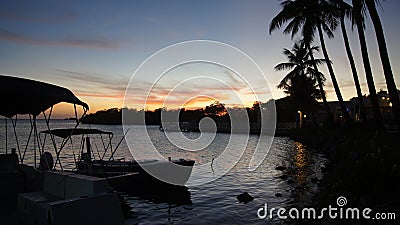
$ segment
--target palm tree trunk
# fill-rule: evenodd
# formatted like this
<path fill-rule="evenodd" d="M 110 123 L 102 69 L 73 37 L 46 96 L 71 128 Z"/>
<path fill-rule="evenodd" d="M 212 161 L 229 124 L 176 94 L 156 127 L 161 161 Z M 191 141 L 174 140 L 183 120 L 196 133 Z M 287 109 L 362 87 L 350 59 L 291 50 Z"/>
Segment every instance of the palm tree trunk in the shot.
<path fill-rule="evenodd" d="M 374 123 L 375 128 L 380 129 L 382 129 L 382 120 L 379 106 L 374 82 L 371 68 L 367 46 L 364 31 L 362 22 L 360 18 L 356 18 L 356 24 L 358 32 L 361 50 L 365 72 L 366 77 L 370 95 L 370 99 L 372 106 L 374 115 L 375 125 Z"/>
<path fill-rule="evenodd" d="M 350 125 L 351 119 L 350 121 L 350 116 L 348 112 L 347 108 L 344 103 L 342 95 L 332 67 L 325 44 L 322 30 L 321 25 L 318 25 L 318 31 L 320 39 L 322 49 L 324 57 L 327 63 L 326 63 L 334 88 L 336 94 L 345 119 L 348 126 Z"/>
<path fill-rule="evenodd" d="M 323 87 L 323 83 L 320 77 L 318 76 L 316 77 L 321 94 L 323 102 L 323 103 L 328 114 L 328 120 L 330 124 L 333 120 L 332 112 L 331 111 L 329 107 L 329 105 L 326 98 L 325 92 Z M 311 49 L 309 43 L 307 43 L 307 47 L 309 51 L 311 60 L 314 62 L 316 62 L 315 61 L 312 50 Z M 316 73 L 320 72 L 319 71 L 317 66 L 316 63 L 313 63 L 313 67 Z"/>
<path fill-rule="evenodd" d="M 314 128 L 317 128 L 318 126 L 315 116 L 314 107 L 314 103 L 310 89 L 308 85 L 306 84 L 305 83 L 306 92 L 306 96 L 308 100 L 308 106 L 310 106 L 306 108 L 309 108 L 310 112 L 312 117 L 313 123 Z"/>
<path fill-rule="evenodd" d="M 384 72 L 386 82 L 389 94 L 390 100 L 393 106 L 393 112 L 399 129 L 400 131 L 400 105 L 399 94 L 395 83 L 393 74 L 388 54 L 383 28 L 380 19 L 379 15 L 376 9 L 375 0 L 366 0 L 366 4 L 371 17 L 373 23 L 378 44 L 380 56 Z"/>
<path fill-rule="evenodd" d="M 366 113 L 364 104 L 363 99 L 363 97 L 361 89 L 357 71 L 355 63 L 352 52 L 350 46 L 346 29 L 345 24 L 344 16 L 344 11 L 342 11 L 341 18 L 340 17 L 341 23 L 341 28 L 345 46 L 346 51 L 349 61 L 352 72 L 353 78 L 355 85 L 358 99 L 358 103 L 360 107 L 360 111 L 361 123 L 366 122 Z"/>

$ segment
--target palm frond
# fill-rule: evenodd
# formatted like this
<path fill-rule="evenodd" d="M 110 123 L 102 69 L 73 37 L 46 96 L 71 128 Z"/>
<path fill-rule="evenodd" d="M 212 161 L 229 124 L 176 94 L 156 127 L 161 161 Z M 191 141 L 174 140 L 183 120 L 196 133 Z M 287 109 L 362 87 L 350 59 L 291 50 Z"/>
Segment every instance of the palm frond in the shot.
<path fill-rule="evenodd" d="M 333 38 L 334 36 L 334 34 L 331 28 L 331 27 L 324 23 L 321 24 L 322 28 L 325 32 L 329 38 Z"/>
<path fill-rule="evenodd" d="M 321 80 L 323 85 L 324 85 L 325 80 L 326 82 L 326 78 L 325 76 L 322 72 L 318 71 L 315 71 L 314 68 L 310 67 L 308 67 L 307 70 L 307 74 L 309 74 L 313 77 L 317 79 L 320 79 Z"/>
<path fill-rule="evenodd" d="M 315 63 L 318 67 L 319 66 L 327 62 L 325 59 L 316 59 L 312 60 L 306 60 L 304 63 L 306 67 L 312 67 Z"/>
<path fill-rule="evenodd" d="M 289 70 L 295 67 L 296 65 L 292 63 L 288 62 L 290 63 L 281 63 L 277 65 L 274 67 L 275 71 L 278 71 Z"/>

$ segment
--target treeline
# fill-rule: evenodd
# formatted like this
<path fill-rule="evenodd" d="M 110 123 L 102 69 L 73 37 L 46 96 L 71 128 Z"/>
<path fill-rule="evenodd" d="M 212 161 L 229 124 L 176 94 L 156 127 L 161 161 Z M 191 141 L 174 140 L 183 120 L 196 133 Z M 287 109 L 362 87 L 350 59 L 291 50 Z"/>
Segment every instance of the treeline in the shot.
<path fill-rule="evenodd" d="M 81 122 L 87 124 L 100 124 L 117 125 L 122 124 L 122 117 L 124 114 L 124 122 L 128 124 L 143 124 L 144 120 L 146 125 L 161 125 L 161 116 L 163 113 L 163 121 L 167 120 L 176 121 L 176 116 L 179 115 L 179 122 L 193 122 L 198 123 L 203 117 L 209 117 L 218 122 L 230 122 L 230 114 L 241 114 L 247 115 L 249 122 L 256 122 L 260 112 L 260 105 L 265 103 L 255 102 L 252 107 L 240 108 L 228 108 L 224 106 L 226 105 L 217 101 L 204 108 L 192 109 L 185 109 L 185 108 L 173 110 L 168 110 L 164 108 L 160 108 L 153 110 L 142 110 L 123 108 L 124 109 L 113 108 L 99 111 L 89 114 L 82 118 Z"/>
<path fill-rule="evenodd" d="M 326 93 L 324 89 L 325 75 L 321 73 L 319 66 L 325 64 L 337 98 L 345 124 L 350 128 L 356 123 L 379 130 L 384 130 L 385 121 L 379 103 L 379 99 L 374 81 L 374 72 L 372 68 L 381 64 L 391 104 L 390 111 L 394 116 L 394 120 L 400 132 L 400 99 L 391 64 L 382 23 L 378 9 L 382 7 L 379 0 L 354 0 L 350 1 L 338 0 L 293 0 L 289 1 L 281 1 L 281 10 L 271 21 L 269 25 L 269 33 L 282 28 L 284 34 L 290 35 L 295 42 L 292 49 L 284 49 L 283 53 L 287 56 L 288 60 L 275 66 L 276 71 L 289 71 L 282 80 L 277 87 L 284 90 L 287 95 L 294 98 L 299 98 L 303 103 L 303 107 L 311 109 L 316 100 L 322 99 L 329 121 L 334 121 L 334 111 L 330 108 L 326 98 Z M 355 88 L 359 110 L 356 119 L 352 118 L 345 103 L 328 50 L 325 38 L 334 38 L 336 30 L 341 33 Z M 357 67 L 350 40 L 352 33 L 348 33 L 346 27 L 349 23 L 353 25 L 355 33 L 358 38 L 363 67 L 368 89 L 370 106 L 365 104 L 359 78 L 360 72 Z M 370 26 L 367 21 L 372 22 L 381 63 L 372 62 L 368 52 L 366 26 Z M 323 58 L 319 59 L 317 54 L 319 47 L 315 44 L 319 41 L 322 51 Z M 367 107 L 372 107 L 372 119 L 367 111 Z M 314 127 L 318 127 L 318 123 L 314 123 Z"/>
<path fill-rule="evenodd" d="M 252 106 L 244 108 L 236 107 L 230 108 L 217 101 L 204 108 L 192 109 L 184 109 L 168 110 L 163 108 L 159 108 L 154 110 L 142 110 L 123 108 L 124 109 L 114 108 L 102 110 L 86 115 L 81 121 L 82 123 L 89 124 L 99 124 L 118 125 L 122 124 L 122 115 L 124 110 L 124 120 L 125 124 L 132 124 L 143 125 L 144 120 L 146 125 L 161 125 L 161 114 L 163 114 L 163 121 L 176 121 L 176 116 L 179 115 L 179 122 L 191 122 L 198 123 L 203 117 L 209 117 L 218 122 L 230 122 L 230 117 L 240 115 L 242 118 L 244 114 L 247 117 L 241 119 L 248 119 L 250 123 L 258 122 L 260 117 L 260 108 L 270 111 L 268 113 L 276 112 L 276 122 L 295 122 L 297 118 L 298 105 L 288 97 L 287 97 L 276 100 L 271 100 L 265 103 L 258 102 L 254 102 Z M 272 106 L 271 103 L 275 103 Z"/>

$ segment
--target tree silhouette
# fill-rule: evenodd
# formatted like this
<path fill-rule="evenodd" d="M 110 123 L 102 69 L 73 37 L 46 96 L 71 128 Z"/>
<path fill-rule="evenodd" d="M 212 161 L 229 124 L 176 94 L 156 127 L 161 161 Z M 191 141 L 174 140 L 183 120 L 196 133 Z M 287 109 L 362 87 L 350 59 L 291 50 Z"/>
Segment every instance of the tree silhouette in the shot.
<path fill-rule="evenodd" d="M 358 33 L 361 50 L 364 68 L 370 95 L 370 100 L 372 105 L 374 116 L 374 124 L 376 128 L 383 129 L 382 122 L 382 118 L 378 101 L 372 72 L 367 46 L 365 37 L 364 28 L 364 16 L 365 10 L 364 6 L 360 0 L 353 0 L 353 20 L 356 25 Z"/>
<path fill-rule="evenodd" d="M 326 47 L 324 37 L 324 31 L 329 38 L 333 37 L 333 30 L 338 26 L 337 13 L 339 11 L 331 9 L 333 6 L 326 1 L 322 0 L 286 0 L 281 3 L 282 9 L 272 20 L 270 24 L 270 33 L 276 29 L 281 28 L 283 24 L 288 23 L 283 32 L 287 34 L 291 33 L 292 38 L 301 30 L 302 37 L 306 43 L 311 44 L 314 38 L 315 32 L 318 32 L 320 43 L 324 57 L 327 62 L 330 62 L 329 56 Z M 343 99 L 335 74 L 331 63 L 326 63 L 334 89 L 342 110 L 344 116 L 348 124 L 350 121 L 350 117 L 347 108 L 344 103 Z"/>
<path fill-rule="evenodd" d="M 347 3 L 342 0 L 331 0 L 330 3 L 334 5 L 339 12 L 340 18 L 340 22 L 341 30 L 344 42 L 346 52 L 349 62 L 353 77 L 354 83 L 356 88 L 357 98 L 358 104 L 360 108 L 360 114 L 361 122 L 365 122 L 366 120 L 366 113 L 360 84 L 358 74 L 355 63 L 353 55 L 351 50 L 347 32 L 345 23 L 345 19 L 348 18 L 352 19 L 352 12 L 353 8 Z"/>
<path fill-rule="evenodd" d="M 204 111 L 206 115 L 213 116 L 223 116 L 228 113 L 227 112 L 227 111 L 224 104 L 220 103 L 219 101 L 215 101 L 215 102 L 206 107 Z"/>
<path fill-rule="evenodd" d="M 369 13 L 374 27 L 378 45 L 381 60 L 384 72 L 386 82 L 389 94 L 390 100 L 393 106 L 393 110 L 398 127 L 400 131 L 400 101 L 399 97 L 398 90 L 395 83 L 387 48 L 382 24 L 378 13 L 376 7 L 376 3 L 380 4 L 380 0 L 363 0 L 366 4 Z"/>
<path fill-rule="evenodd" d="M 292 50 L 284 49 L 283 54 L 287 56 L 288 62 L 281 63 L 274 67 L 276 71 L 286 70 L 291 70 L 276 87 L 286 90 L 284 92 L 289 96 L 295 107 L 304 112 L 310 112 L 313 116 L 315 127 L 316 124 L 314 112 L 313 108 L 315 107 L 317 100 L 322 98 L 321 92 L 318 89 L 317 78 L 325 82 L 325 78 L 323 74 L 313 69 L 312 66 L 321 64 L 326 61 L 319 59 L 310 60 L 310 52 L 303 42 L 301 41 L 294 44 Z M 319 48 L 315 46 L 310 49 L 316 50 Z"/>

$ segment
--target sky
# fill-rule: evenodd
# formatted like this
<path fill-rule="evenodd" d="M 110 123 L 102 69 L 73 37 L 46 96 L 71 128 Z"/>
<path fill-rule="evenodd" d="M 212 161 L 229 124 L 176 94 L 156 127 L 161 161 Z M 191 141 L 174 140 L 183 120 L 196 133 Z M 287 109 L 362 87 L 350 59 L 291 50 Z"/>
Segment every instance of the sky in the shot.
<path fill-rule="evenodd" d="M 167 108 L 188 107 L 202 107 L 218 100 L 229 105 L 249 106 L 255 100 L 266 101 L 271 98 L 277 99 L 284 96 L 284 92 L 275 87 L 286 73 L 273 71 L 274 66 L 287 60 L 282 53 L 283 48 L 291 48 L 293 44 L 291 37 L 283 35 L 281 29 L 269 34 L 268 25 L 281 8 L 277 0 L 227 1 L 157 1 L 151 0 L 119 1 L 0 1 L 0 74 L 39 80 L 68 88 L 90 106 L 90 112 L 114 107 L 119 108 L 126 106 L 134 108 L 143 108 L 143 101 L 148 93 L 146 109 L 154 109 L 165 103 Z M 396 84 L 400 87 L 400 26 L 398 26 L 400 1 L 384 1 L 379 10 L 385 33 Z M 341 33 L 337 31 L 334 39 L 325 40 L 341 90 L 345 100 L 352 98 L 356 94 L 342 39 Z M 366 29 L 367 41 L 377 90 L 386 88 L 372 24 L 367 20 Z M 352 32 L 350 22 L 347 26 L 362 86 L 363 94 L 368 94 L 356 32 Z M 176 62 L 201 55 L 208 53 L 204 60 L 215 59 L 227 60 L 231 65 L 200 61 L 168 67 L 168 62 Z M 202 47 L 197 46 L 197 50 L 174 49 L 167 46 L 194 40 L 208 40 L 213 41 Z M 56 117 L 62 118 L 73 114 L 72 106 L 62 104 L 55 108 Z M 328 100 L 337 100 L 325 66 L 320 68 L 327 77 L 326 88 Z M 148 58 L 166 47 L 168 52 L 151 65 Z M 147 73 L 132 78 L 135 73 L 147 66 Z M 228 49 L 223 49 L 221 45 L 235 49 L 239 49 L 241 53 L 233 53 Z M 263 75 L 256 74 L 258 67 Z M 129 97 L 124 101 L 125 90 Z"/>

